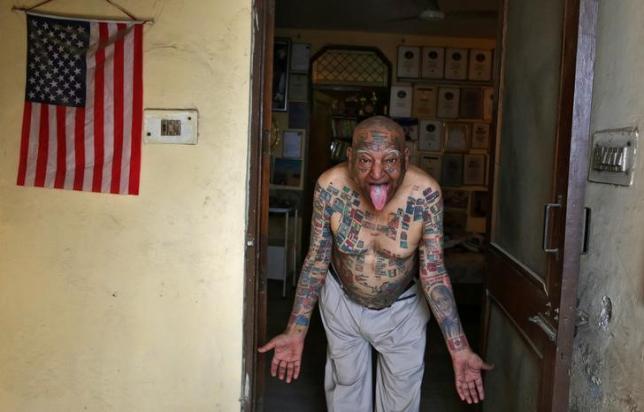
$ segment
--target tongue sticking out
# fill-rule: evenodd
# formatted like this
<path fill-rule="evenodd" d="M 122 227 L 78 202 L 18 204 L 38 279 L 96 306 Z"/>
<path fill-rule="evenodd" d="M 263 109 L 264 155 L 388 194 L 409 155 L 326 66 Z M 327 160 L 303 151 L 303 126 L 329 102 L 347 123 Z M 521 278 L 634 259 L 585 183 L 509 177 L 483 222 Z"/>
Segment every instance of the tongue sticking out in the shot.
<path fill-rule="evenodd" d="M 370 185 L 370 197 L 372 202 L 375 209 L 379 211 L 383 209 L 387 201 L 387 192 L 388 186 L 385 184 L 381 185 Z"/>

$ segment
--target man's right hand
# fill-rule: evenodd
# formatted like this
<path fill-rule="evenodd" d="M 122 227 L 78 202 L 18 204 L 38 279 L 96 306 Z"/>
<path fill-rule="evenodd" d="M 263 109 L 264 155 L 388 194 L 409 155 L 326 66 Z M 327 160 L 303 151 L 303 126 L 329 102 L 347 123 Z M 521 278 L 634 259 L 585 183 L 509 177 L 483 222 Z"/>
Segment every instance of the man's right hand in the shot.
<path fill-rule="evenodd" d="M 275 337 L 263 346 L 257 349 L 262 354 L 274 349 L 274 355 L 271 364 L 271 374 L 273 377 L 278 376 L 280 380 L 286 379 L 286 383 L 290 383 L 294 379 L 299 377 L 305 335 L 284 333 Z"/>

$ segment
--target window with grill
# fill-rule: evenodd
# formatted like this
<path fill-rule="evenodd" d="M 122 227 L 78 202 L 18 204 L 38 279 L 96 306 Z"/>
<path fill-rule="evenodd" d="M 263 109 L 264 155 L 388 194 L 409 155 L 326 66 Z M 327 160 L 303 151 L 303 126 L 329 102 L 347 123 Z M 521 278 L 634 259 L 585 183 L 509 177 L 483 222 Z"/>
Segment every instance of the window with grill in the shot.
<path fill-rule="evenodd" d="M 342 85 L 374 87 L 388 87 L 390 76 L 390 64 L 379 50 L 373 49 L 364 49 L 333 47 L 329 47 L 320 51 L 314 59 L 312 67 L 312 80 L 314 85 Z"/>

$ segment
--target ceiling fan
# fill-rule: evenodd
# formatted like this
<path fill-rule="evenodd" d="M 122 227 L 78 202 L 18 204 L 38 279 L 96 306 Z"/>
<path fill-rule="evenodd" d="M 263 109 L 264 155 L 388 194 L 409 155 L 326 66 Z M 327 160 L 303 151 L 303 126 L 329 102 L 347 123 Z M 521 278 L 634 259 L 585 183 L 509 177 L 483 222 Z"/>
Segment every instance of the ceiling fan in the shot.
<path fill-rule="evenodd" d="M 496 18 L 497 14 L 496 10 L 457 10 L 445 12 L 440 7 L 437 0 L 425 0 L 424 3 L 426 5 L 419 13 L 411 16 L 393 19 L 389 21 L 408 21 L 412 20 L 429 21 L 438 21 L 443 20 L 447 17 L 464 17 L 487 18 Z"/>

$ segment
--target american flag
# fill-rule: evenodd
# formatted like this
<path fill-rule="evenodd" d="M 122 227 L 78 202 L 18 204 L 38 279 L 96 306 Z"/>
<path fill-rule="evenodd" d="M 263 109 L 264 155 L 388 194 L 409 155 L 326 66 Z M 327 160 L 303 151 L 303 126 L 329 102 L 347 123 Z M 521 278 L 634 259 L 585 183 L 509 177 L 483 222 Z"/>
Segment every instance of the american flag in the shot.
<path fill-rule="evenodd" d="M 27 18 L 28 40 L 26 90 L 17 185 L 124 194 L 139 194 L 142 122 L 142 23 L 136 22 L 119 23 L 69 19 L 29 14 Z"/>

